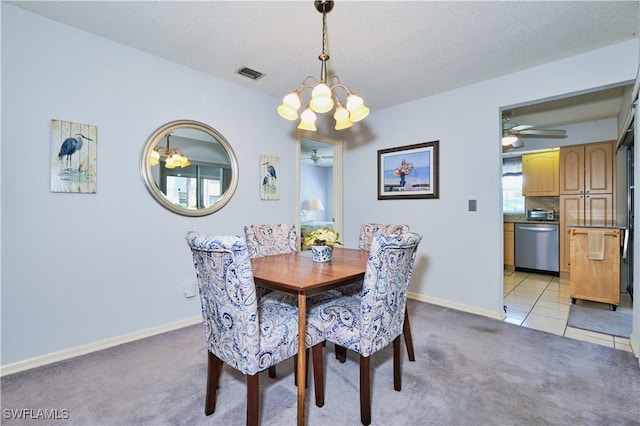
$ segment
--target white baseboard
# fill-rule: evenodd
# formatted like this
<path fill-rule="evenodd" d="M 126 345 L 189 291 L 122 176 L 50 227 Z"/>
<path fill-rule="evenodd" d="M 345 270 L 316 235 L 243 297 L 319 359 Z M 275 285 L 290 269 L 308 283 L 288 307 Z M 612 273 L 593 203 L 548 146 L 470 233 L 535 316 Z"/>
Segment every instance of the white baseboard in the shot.
<path fill-rule="evenodd" d="M 202 322 L 201 316 L 195 316 L 164 325 L 142 330 L 129 334 L 100 341 L 55 352 L 10 364 L 4 366 L 0 366 L 0 377 L 37 367 L 45 365 L 123 344 L 155 335 L 189 326 L 195 324 Z M 477 308 L 473 306 L 450 302 L 452 301 L 425 296 L 421 294 L 409 292 L 408 298 L 441 306 L 461 311 L 484 316 L 500 320 L 504 320 L 504 314 Z"/>
<path fill-rule="evenodd" d="M 496 312 L 478 308 L 474 306 L 464 304 L 454 303 L 448 300 L 435 298 L 421 294 L 410 292 L 407 293 L 407 298 L 420 301 L 461 311 L 501 320 L 503 320 L 506 316 L 503 311 Z"/>
<path fill-rule="evenodd" d="M 0 377 L 34 368 L 86 354 L 159 334 L 193 325 L 202 322 L 202 316 L 195 316 L 171 323 L 142 330 L 132 333 L 63 350 L 54 352 L 4 366 L 0 366 Z"/>

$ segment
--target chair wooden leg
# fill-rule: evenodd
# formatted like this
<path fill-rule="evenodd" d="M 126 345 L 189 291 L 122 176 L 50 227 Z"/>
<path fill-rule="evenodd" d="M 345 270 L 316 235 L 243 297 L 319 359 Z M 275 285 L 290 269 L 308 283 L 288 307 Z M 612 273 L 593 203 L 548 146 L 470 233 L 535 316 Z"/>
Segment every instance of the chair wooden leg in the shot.
<path fill-rule="evenodd" d="M 400 335 L 394 339 L 393 344 L 393 364 L 394 386 L 395 391 L 401 391 L 402 384 L 401 369 L 401 350 Z"/>
<path fill-rule="evenodd" d="M 361 422 L 364 426 L 367 426 L 371 424 L 371 398 L 370 375 L 370 357 L 360 356 L 360 400 Z"/>
<path fill-rule="evenodd" d="M 271 378 L 275 378 L 276 376 L 276 367 L 275 365 L 268 368 L 268 376 Z"/>
<path fill-rule="evenodd" d="M 403 333 L 408 354 L 409 360 L 411 361 L 415 361 L 415 357 L 412 339 L 409 318 L 407 309 L 405 311 L 405 315 L 403 327 Z"/>
<path fill-rule="evenodd" d="M 305 369 L 306 367 L 305 374 L 305 389 L 309 388 L 308 387 L 308 381 L 307 376 L 308 378 L 308 373 L 309 361 L 308 363 L 309 357 L 309 348 L 307 348 L 305 354 L 306 352 L 306 358 L 307 362 L 305 364 Z M 297 354 L 293 356 L 294 362 L 294 366 L 297 366 L 298 360 L 298 356 Z M 294 370 L 294 383 L 296 387 L 298 385 L 297 378 L 297 374 L 295 374 L 295 367 Z"/>
<path fill-rule="evenodd" d="M 313 365 L 313 369 L 315 392 L 316 406 L 323 407 L 324 403 L 324 383 L 323 360 L 323 352 L 322 343 L 316 345 L 312 347 Z"/>
<path fill-rule="evenodd" d="M 247 375 L 247 411 L 246 426 L 258 426 L 259 422 L 259 374 L 257 373 L 253 375 Z"/>
<path fill-rule="evenodd" d="M 205 415 L 210 415 L 215 411 L 216 403 L 217 389 L 223 364 L 221 360 L 209 351 L 208 351 L 208 364 L 207 381 L 205 403 Z"/>
<path fill-rule="evenodd" d="M 346 362 L 346 348 L 339 345 L 335 344 L 335 355 L 339 362 L 342 363 Z"/>

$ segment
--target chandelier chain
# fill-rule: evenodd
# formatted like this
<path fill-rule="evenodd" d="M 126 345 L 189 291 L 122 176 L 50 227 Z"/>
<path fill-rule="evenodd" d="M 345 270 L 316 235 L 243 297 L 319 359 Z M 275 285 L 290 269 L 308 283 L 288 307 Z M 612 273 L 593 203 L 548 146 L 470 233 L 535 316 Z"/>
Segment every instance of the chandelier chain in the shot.
<path fill-rule="evenodd" d="M 307 89 L 311 89 L 311 99 L 300 116 L 299 129 L 316 131 L 315 121 L 316 117 L 315 113 L 326 113 L 335 108 L 334 118 L 336 122 L 335 129 L 340 130 L 351 127 L 354 123 L 364 119 L 369 113 L 369 108 L 365 106 L 362 98 L 351 91 L 341 83 L 338 77 L 334 75 L 329 78 L 327 71 L 327 62 L 329 58 L 327 43 L 327 13 L 332 10 L 335 1 L 329 0 L 315 0 L 314 4 L 317 11 L 322 13 L 322 51 L 318 58 L 321 62 L 320 79 L 316 80 L 313 76 L 307 76 L 298 89 L 284 96 L 282 104 L 276 109 L 283 118 L 290 120 L 296 120 L 301 106 L 301 93 Z M 342 89 L 346 94 L 346 103 L 344 107 L 335 89 Z"/>

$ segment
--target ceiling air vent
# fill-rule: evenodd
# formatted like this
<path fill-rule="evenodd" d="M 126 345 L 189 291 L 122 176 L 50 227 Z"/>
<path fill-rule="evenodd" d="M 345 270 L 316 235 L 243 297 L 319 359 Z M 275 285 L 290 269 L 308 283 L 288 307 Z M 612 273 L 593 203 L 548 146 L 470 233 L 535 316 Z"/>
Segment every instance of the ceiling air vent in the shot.
<path fill-rule="evenodd" d="M 247 67 L 242 67 L 236 72 L 239 74 L 253 80 L 257 80 L 264 76 L 264 74 L 258 71 L 251 69 Z"/>

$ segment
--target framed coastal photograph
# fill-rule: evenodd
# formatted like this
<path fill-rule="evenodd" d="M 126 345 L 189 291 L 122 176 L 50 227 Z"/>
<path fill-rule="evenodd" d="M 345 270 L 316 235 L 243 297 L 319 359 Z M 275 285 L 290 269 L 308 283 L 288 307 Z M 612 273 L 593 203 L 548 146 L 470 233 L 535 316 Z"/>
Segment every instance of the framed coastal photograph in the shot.
<path fill-rule="evenodd" d="M 399 199 L 439 199 L 439 172 L 438 168 L 439 162 L 439 141 L 433 141 L 406 146 L 378 150 L 378 200 Z"/>
<path fill-rule="evenodd" d="M 280 193 L 278 180 L 279 164 L 279 156 L 261 155 L 260 158 L 260 181 L 261 185 L 260 190 L 260 196 L 261 200 L 279 200 Z"/>

